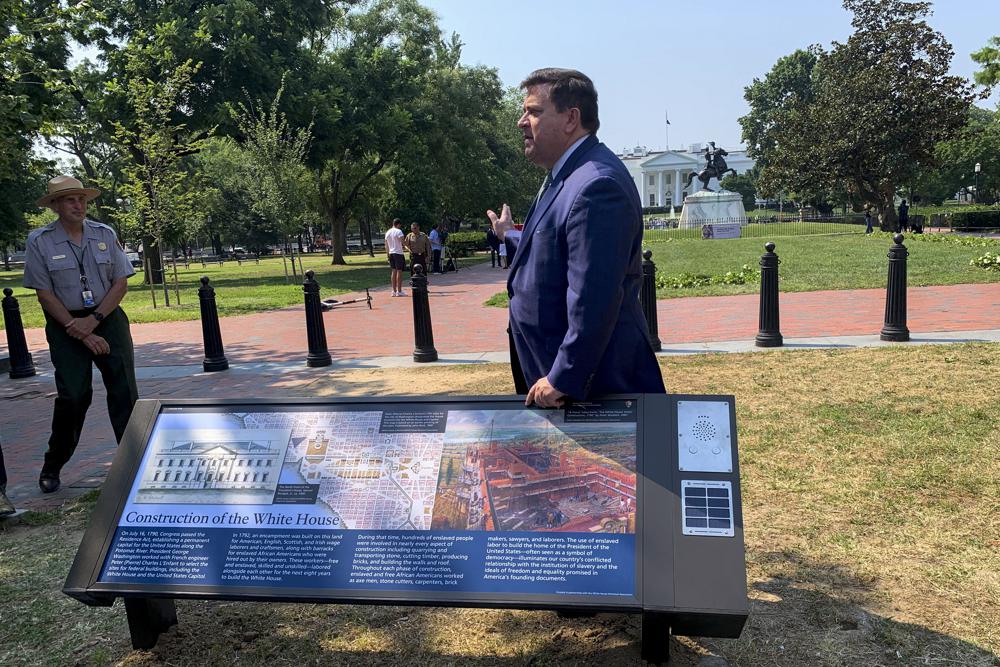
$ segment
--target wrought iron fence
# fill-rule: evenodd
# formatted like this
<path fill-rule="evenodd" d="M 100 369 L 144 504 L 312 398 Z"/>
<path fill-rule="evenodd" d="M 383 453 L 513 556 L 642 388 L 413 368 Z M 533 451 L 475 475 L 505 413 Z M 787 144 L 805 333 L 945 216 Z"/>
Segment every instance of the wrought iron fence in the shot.
<path fill-rule="evenodd" d="M 755 238 L 792 236 L 818 234 L 865 233 L 866 225 L 863 215 L 847 215 L 799 217 L 798 215 L 776 215 L 733 218 L 723 218 L 701 221 L 695 226 L 685 228 L 681 226 L 680 218 L 650 218 L 645 221 L 644 239 L 648 241 L 664 240 L 674 238 Z M 877 230 L 877 220 L 873 222 Z"/>

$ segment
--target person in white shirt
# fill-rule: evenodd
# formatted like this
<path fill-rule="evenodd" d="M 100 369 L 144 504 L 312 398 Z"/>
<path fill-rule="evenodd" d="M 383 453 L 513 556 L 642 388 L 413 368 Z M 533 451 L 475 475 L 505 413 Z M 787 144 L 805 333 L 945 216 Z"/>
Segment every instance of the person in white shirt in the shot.
<path fill-rule="evenodd" d="M 391 271 L 392 297 L 405 296 L 402 286 L 402 272 L 405 267 L 405 260 L 403 244 L 404 235 L 401 229 L 401 220 L 397 218 L 392 221 L 392 227 L 385 233 L 385 246 Z"/>

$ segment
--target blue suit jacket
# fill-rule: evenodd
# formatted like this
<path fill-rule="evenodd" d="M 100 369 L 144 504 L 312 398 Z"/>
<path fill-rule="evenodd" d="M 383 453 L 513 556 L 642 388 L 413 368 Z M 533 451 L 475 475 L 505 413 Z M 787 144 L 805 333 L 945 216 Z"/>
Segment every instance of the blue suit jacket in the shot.
<path fill-rule="evenodd" d="M 647 338 L 647 326 L 640 306 L 642 221 L 640 198 L 632 179 L 621 161 L 592 135 L 578 147 L 554 177 L 553 183 L 529 212 L 522 235 L 511 243 L 515 248 L 508 281 L 511 334 L 528 387 L 546 375 L 554 387 L 576 399 L 608 393 L 665 392 L 661 374 Z"/>

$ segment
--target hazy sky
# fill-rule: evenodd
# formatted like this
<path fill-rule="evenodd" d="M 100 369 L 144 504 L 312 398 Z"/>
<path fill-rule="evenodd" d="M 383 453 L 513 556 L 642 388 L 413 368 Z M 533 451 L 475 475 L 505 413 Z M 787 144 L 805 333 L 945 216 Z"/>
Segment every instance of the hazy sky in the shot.
<path fill-rule="evenodd" d="M 600 95 L 601 139 L 616 151 L 638 144 L 661 150 L 666 144 L 664 114 L 670 112 L 669 144 L 673 149 L 712 139 L 727 148 L 741 143 L 737 119 L 747 111 L 742 91 L 754 78 L 766 75 L 778 58 L 817 42 L 827 47 L 834 40 L 843 41 L 850 33 L 850 16 L 837 0 L 715 0 L 709 3 L 672 0 L 420 0 L 437 12 L 444 32 L 458 32 L 464 43 L 463 62 L 495 67 L 505 84 L 515 86 L 530 70 L 546 66 L 572 67 L 592 77 Z M 970 78 L 977 67 L 968 55 L 984 46 L 991 36 L 1000 34 L 1000 0 L 937 0 L 929 23 L 944 34 L 954 48 L 953 73 Z M 996 95 L 982 105 L 994 107 Z"/>

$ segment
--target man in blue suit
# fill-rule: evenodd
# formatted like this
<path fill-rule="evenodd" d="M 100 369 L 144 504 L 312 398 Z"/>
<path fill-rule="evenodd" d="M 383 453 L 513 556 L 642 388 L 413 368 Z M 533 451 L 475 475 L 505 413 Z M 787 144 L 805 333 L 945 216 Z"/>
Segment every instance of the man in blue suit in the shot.
<path fill-rule="evenodd" d="M 594 136 L 599 126 L 597 96 L 592 80 L 576 70 L 548 68 L 534 71 L 520 84 L 526 95 L 518 126 L 523 133 L 526 158 L 549 171 L 521 231 L 514 230 L 509 208 L 505 203 L 499 216 L 491 210 L 487 214 L 498 237 L 513 251 L 508 284 L 512 363 L 516 386 L 527 389 L 526 405 L 557 408 L 568 397 L 575 399 L 610 393 L 665 392 L 660 370 L 647 338 L 647 326 L 640 306 L 642 221 L 640 197 L 624 164 Z"/>

